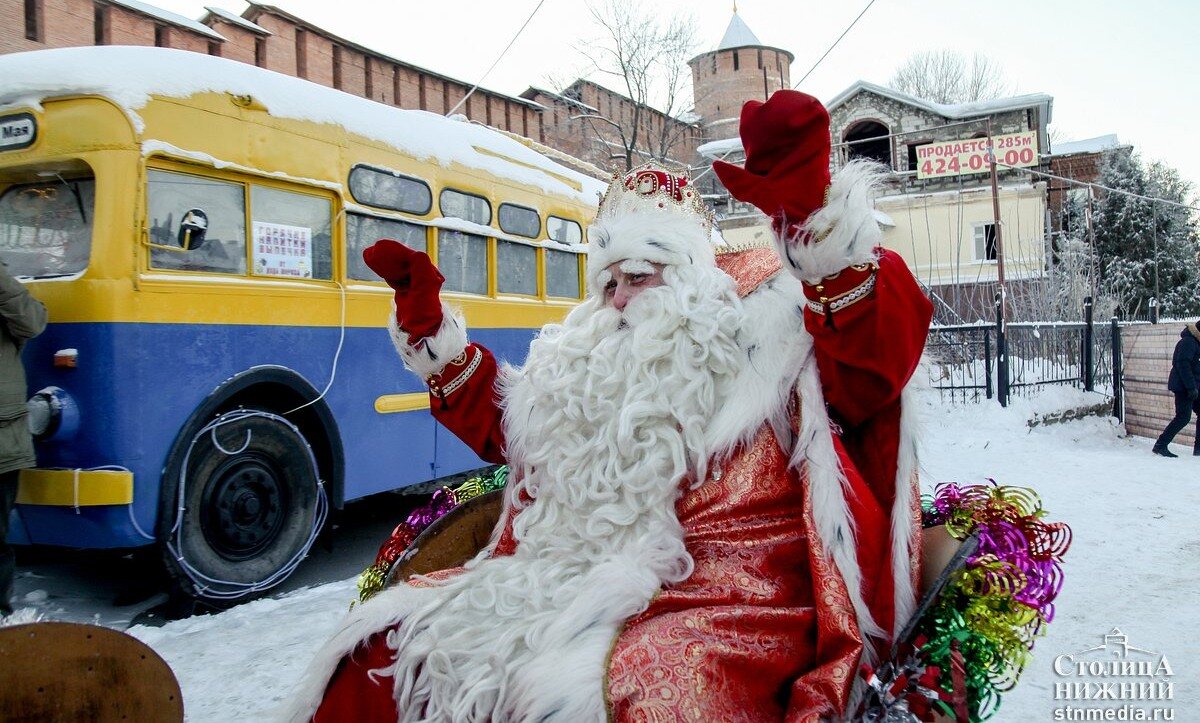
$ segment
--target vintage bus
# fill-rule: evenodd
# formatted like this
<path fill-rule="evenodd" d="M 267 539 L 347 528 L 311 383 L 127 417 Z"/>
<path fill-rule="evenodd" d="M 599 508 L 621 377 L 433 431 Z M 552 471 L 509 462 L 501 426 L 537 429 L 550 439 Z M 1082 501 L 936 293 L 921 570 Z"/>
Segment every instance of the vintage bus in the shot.
<path fill-rule="evenodd" d="M 444 295 L 463 309 L 474 337 L 508 360 L 521 361 L 536 327 L 562 317 L 583 296 L 584 234 L 604 182 L 550 159 L 531 144 L 480 125 L 418 111 L 402 111 L 301 80 L 219 58 L 158 48 L 95 47 L 40 51 L 0 56 L 0 259 L 49 309 L 50 326 L 24 348 L 39 467 L 23 471 L 10 539 L 15 543 L 107 548 L 159 545 L 179 587 L 197 598 L 235 599 L 260 592 L 285 578 L 306 554 L 330 506 L 480 468 L 484 463 L 431 419 L 423 382 L 400 366 L 384 327 L 392 293 L 362 262 L 361 251 L 380 237 L 391 237 L 430 254 L 446 278 Z"/>

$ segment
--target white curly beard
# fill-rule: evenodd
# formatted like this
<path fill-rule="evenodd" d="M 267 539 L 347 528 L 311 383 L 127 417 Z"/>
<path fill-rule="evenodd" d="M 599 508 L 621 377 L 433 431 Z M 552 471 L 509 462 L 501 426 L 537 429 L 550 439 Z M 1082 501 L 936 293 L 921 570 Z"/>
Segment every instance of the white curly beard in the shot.
<path fill-rule="evenodd" d="M 735 340 L 742 310 L 729 278 L 712 268 L 671 267 L 665 275 L 668 285 L 646 290 L 620 314 L 591 299 L 572 312 L 563 324 L 548 327 L 533 343 L 525 366 L 503 370 L 504 421 L 512 476 L 508 499 L 530 499 L 513 522 L 518 548 L 513 556 L 476 560 L 465 573 L 426 591 L 388 639 L 398 655 L 393 674 L 401 720 L 603 721 L 606 717 L 603 684 L 606 655 L 623 621 L 643 610 L 661 585 L 684 580 L 693 569 L 673 507 L 686 477 L 705 479 L 704 425 L 719 407 L 743 359 Z"/>

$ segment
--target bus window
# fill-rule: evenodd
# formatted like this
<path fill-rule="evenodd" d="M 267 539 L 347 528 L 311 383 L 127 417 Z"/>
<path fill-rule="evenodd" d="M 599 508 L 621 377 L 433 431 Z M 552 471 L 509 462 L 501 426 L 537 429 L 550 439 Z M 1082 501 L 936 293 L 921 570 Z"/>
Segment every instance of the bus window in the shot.
<path fill-rule="evenodd" d="M 540 218 L 537 212 L 532 209 L 508 203 L 503 203 L 499 206 L 498 215 L 498 221 L 501 229 L 507 233 L 532 238 L 537 238 L 541 230 Z"/>
<path fill-rule="evenodd" d="M 332 219 L 332 202 L 327 198 L 261 186 L 251 185 L 251 205 L 253 228 L 253 241 L 254 273 L 260 275 L 323 279 L 332 279 L 331 223 Z"/>
<path fill-rule="evenodd" d="M 160 246 L 179 248 L 179 224 L 190 209 L 202 209 L 207 216 L 207 230 L 203 244 L 191 251 L 172 251 L 160 248 L 151 248 L 150 264 L 153 268 L 244 274 L 246 269 L 244 188 L 241 184 L 152 169 L 147 172 L 147 200 L 151 243 Z"/>
<path fill-rule="evenodd" d="M 379 277 L 367 267 L 362 258 L 362 251 L 383 237 L 399 241 L 409 247 L 427 253 L 426 227 L 420 225 L 397 220 L 374 217 L 350 212 L 347 216 L 347 277 L 354 280 L 378 281 Z"/>
<path fill-rule="evenodd" d="M 95 183 L 93 178 L 73 179 L 11 186 L 0 195 L 0 257 L 13 275 L 39 277 L 73 274 L 85 270 L 90 254 L 94 211 Z"/>
<path fill-rule="evenodd" d="M 572 252 L 546 248 L 545 253 L 546 281 L 546 294 L 551 297 L 571 299 L 580 299 L 579 262 L 579 255 Z"/>
<path fill-rule="evenodd" d="M 442 191 L 439 198 L 439 206 L 444 217 L 453 217 L 483 225 L 488 225 L 491 221 L 491 208 L 489 202 L 483 197 L 462 192 L 447 188 Z"/>
<path fill-rule="evenodd" d="M 360 165 L 353 168 L 349 175 L 349 189 L 352 196 L 358 203 L 389 209 L 423 215 L 429 212 L 432 202 L 430 187 L 422 181 L 397 174 L 393 172 Z"/>
<path fill-rule="evenodd" d="M 582 243 L 582 231 L 580 226 L 577 222 L 565 219 L 555 216 L 547 216 L 547 231 L 549 238 L 555 241 L 568 244 Z"/>
<path fill-rule="evenodd" d="M 484 295 L 488 294 L 487 257 L 487 237 L 453 230 L 441 229 L 438 236 L 438 267 L 446 280 L 443 288 L 448 291 L 456 291 Z"/>
<path fill-rule="evenodd" d="M 532 296 L 537 295 L 536 251 L 535 247 L 520 243 L 497 240 L 497 289 L 498 293 L 522 294 Z M 501 219 L 505 206 L 501 205 Z"/>

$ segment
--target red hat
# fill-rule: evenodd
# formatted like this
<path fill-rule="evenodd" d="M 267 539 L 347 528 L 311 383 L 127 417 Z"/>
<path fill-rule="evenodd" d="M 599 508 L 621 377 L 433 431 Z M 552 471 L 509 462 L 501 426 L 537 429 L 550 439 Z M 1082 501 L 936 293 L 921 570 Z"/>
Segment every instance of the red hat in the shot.
<path fill-rule="evenodd" d="M 788 225 L 799 225 L 824 204 L 826 191 L 830 183 L 829 165 L 831 144 L 828 112 L 815 97 L 793 90 L 784 89 L 776 92 L 765 102 L 749 101 L 743 106 L 740 122 L 740 133 L 746 156 L 744 168 L 718 160 L 713 163 L 714 170 L 724 185 L 735 198 L 752 204 L 771 217 L 777 230 L 781 229 L 784 219 Z"/>

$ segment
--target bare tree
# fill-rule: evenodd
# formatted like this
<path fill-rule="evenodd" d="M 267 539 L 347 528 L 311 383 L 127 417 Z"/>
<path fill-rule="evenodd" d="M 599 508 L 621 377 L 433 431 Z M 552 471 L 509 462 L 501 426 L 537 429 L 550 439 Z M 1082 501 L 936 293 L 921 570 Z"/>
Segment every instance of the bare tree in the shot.
<path fill-rule="evenodd" d="M 977 53 L 969 58 L 949 50 L 919 52 L 910 56 L 896 71 L 888 83 L 890 87 L 928 101 L 946 104 L 970 102 L 1001 97 L 1010 93 L 1011 88 L 998 65 L 986 57 Z"/>
<path fill-rule="evenodd" d="M 686 62 L 696 44 L 695 19 L 689 15 L 675 15 L 664 18 L 654 14 L 650 6 L 626 0 L 605 0 L 602 4 L 587 6 L 601 37 L 580 48 L 594 72 L 609 79 L 630 102 L 611 117 L 598 113 L 582 113 L 575 117 L 586 120 L 595 141 L 611 149 L 609 159 L 623 159 L 626 171 L 635 166 L 635 158 L 649 157 L 669 162 L 672 150 L 691 129 L 691 124 L 679 118 L 690 106 L 691 76 Z"/>

